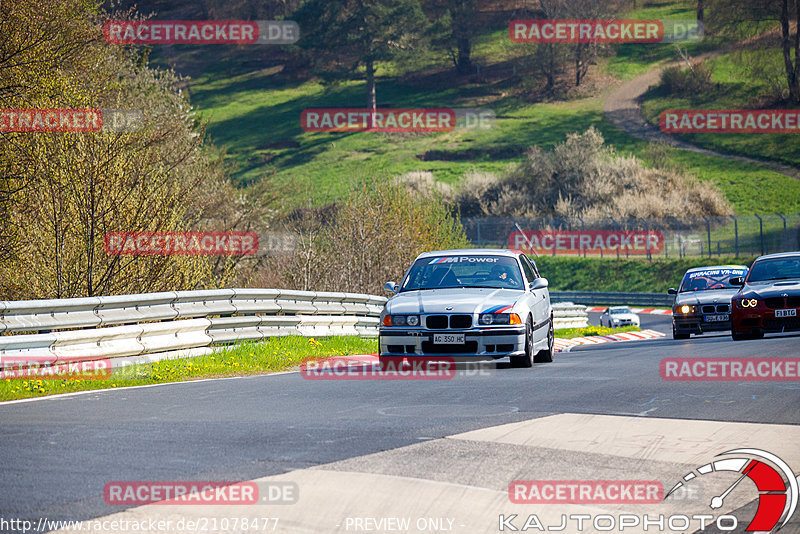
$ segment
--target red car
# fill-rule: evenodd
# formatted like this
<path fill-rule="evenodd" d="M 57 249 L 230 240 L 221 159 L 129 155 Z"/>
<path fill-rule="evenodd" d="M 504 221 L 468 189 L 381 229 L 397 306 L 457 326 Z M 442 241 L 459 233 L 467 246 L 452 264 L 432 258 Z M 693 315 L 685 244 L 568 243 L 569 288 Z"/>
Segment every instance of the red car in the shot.
<path fill-rule="evenodd" d="M 741 285 L 741 289 L 732 297 L 732 339 L 737 340 L 763 337 L 764 333 L 775 332 L 800 331 L 800 252 L 790 252 L 762 256 L 756 259 L 745 278 L 731 278 L 730 285 Z"/>

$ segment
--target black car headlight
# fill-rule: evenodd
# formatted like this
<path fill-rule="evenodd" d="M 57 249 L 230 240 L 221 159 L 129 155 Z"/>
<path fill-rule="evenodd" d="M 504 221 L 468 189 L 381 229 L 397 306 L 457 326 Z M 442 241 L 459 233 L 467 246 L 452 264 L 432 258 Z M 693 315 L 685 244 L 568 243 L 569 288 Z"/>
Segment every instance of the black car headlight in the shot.
<path fill-rule="evenodd" d="M 745 298 L 741 299 L 737 299 L 736 302 L 738 307 L 744 309 L 753 308 L 757 307 L 759 303 L 758 299 L 754 298 Z"/>
<path fill-rule="evenodd" d="M 681 305 L 675 307 L 674 312 L 676 314 L 684 315 L 693 314 L 696 312 L 696 307 L 691 305 Z"/>
<path fill-rule="evenodd" d="M 419 315 L 390 315 L 388 314 L 384 316 L 382 326 L 402 326 L 415 327 L 420 325 L 420 319 Z"/>
<path fill-rule="evenodd" d="M 479 315 L 479 324 L 484 325 L 503 324 L 501 325 L 518 324 L 522 324 L 518 315 L 513 313 L 488 313 Z"/>

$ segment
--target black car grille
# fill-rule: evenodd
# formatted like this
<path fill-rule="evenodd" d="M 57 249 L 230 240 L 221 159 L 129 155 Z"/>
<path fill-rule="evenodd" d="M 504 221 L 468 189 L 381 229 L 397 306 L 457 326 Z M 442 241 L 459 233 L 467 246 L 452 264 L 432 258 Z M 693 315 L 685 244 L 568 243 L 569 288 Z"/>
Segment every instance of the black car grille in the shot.
<path fill-rule="evenodd" d="M 478 347 L 477 341 L 468 341 L 464 344 L 435 344 L 429 341 L 422 341 L 422 351 L 426 354 L 464 354 L 477 353 Z"/>
<path fill-rule="evenodd" d="M 786 299 L 786 303 L 788 308 L 800 308 L 800 296 L 791 296 Z"/>
<path fill-rule="evenodd" d="M 449 316 L 445 315 L 431 315 L 426 317 L 426 325 L 428 329 L 436 330 L 447 329 L 449 323 L 449 328 L 458 329 L 464 329 L 472 327 L 472 316 L 468 315 L 453 315 Z"/>
<path fill-rule="evenodd" d="M 771 297 L 766 299 L 765 298 L 765 303 L 768 308 L 775 309 L 780 309 L 785 307 L 785 301 L 784 297 Z"/>
<path fill-rule="evenodd" d="M 712 305 L 706 305 L 702 306 L 702 312 L 706 314 L 715 313 L 730 313 L 730 306 L 727 304 L 721 304 L 716 306 Z"/>
<path fill-rule="evenodd" d="M 800 330 L 800 317 L 791 317 L 787 318 L 782 318 L 766 319 L 764 322 L 764 326 L 765 330 L 772 331 L 795 330 Z"/>
<path fill-rule="evenodd" d="M 452 328 L 461 329 L 470 328 L 472 324 L 472 317 L 469 315 L 452 315 L 450 318 L 450 327 Z"/>
<path fill-rule="evenodd" d="M 446 329 L 448 326 L 448 317 L 445 315 L 432 315 L 426 317 L 426 325 L 428 329 Z"/>

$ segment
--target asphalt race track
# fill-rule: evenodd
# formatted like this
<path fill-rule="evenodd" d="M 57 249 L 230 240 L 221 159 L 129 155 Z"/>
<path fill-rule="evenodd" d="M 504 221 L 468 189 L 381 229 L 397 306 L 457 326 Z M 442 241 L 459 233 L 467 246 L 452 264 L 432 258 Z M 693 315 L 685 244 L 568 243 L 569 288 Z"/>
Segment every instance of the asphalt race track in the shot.
<path fill-rule="evenodd" d="M 537 364 L 531 369 L 512 369 L 503 365 L 489 373 L 458 376 L 448 381 L 311 381 L 293 373 L 108 391 L 0 405 L 0 458 L 1 468 L 0 517 L 37 521 L 115 517 L 268 515 L 280 519 L 275 532 L 389 532 L 395 529 L 367 529 L 353 518 L 409 517 L 414 525 L 421 518 L 441 518 L 442 525 L 422 522 L 406 532 L 499 532 L 499 514 L 520 514 L 514 525 L 519 529 L 530 512 L 559 526 L 557 515 L 574 510 L 599 510 L 600 506 L 510 504 L 507 486 L 514 480 L 660 480 L 667 490 L 688 471 L 735 447 L 761 448 L 782 457 L 797 473 L 800 468 L 800 383 L 793 381 L 664 381 L 659 376 L 659 362 L 666 357 L 800 357 L 800 335 L 773 335 L 763 339 L 733 343 L 728 335 L 711 335 L 683 341 L 668 338 L 573 348 L 550 364 Z M 105 504 L 102 489 L 110 481 L 243 481 L 263 478 L 296 482 L 300 493 L 298 504 L 255 507 L 148 506 L 127 508 Z M 742 522 L 735 532 L 742 532 L 754 508 L 755 486 L 741 487 L 724 503 Z M 697 501 L 685 501 L 681 510 L 707 510 L 711 494 L 728 478 L 698 484 Z M 670 317 L 642 315 L 643 327 L 669 332 Z M 781 532 L 800 533 L 800 512 Z M 661 505 L 631 505 L 657 510 Z"/>

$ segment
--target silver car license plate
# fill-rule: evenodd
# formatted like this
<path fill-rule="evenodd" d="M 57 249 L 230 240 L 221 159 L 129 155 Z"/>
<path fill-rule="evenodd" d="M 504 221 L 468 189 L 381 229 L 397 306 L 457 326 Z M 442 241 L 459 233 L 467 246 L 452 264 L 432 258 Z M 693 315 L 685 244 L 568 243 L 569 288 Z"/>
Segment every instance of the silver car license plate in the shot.
<path fill-rule="evenodd" d="M 797 313 L 795 309 L 779 309 L 775 311 L 775 317 L 795 317 Z"/>
<path fill-rule="evenodd" d="M 729 314 L 720 314 L 718 315 L 708 315 L 704 316 L 705 323 L 706 322 L 721 322 L 728 321 L 729 319 Z"/>
<path fill-rule="evenodd" d="M 465 344 L 465 334 L 433 334 L 433 344 Z"/>

